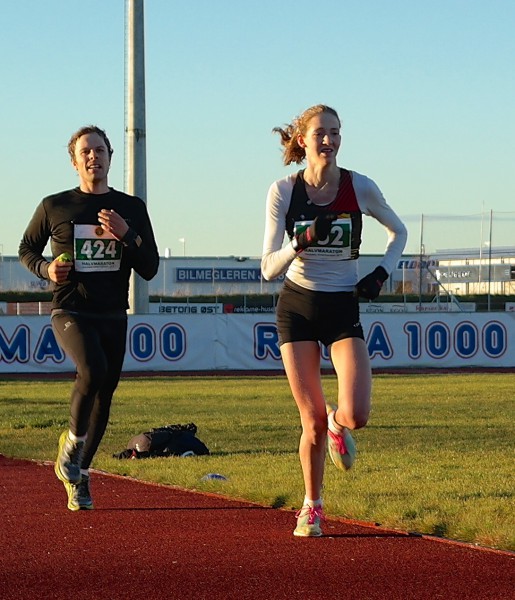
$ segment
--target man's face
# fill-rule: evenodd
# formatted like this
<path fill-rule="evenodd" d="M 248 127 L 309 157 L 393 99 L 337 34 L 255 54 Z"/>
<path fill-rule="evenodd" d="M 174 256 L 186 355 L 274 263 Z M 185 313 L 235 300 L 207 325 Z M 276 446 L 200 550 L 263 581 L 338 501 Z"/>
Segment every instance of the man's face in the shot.
<path fill-rule="evenodd" d="M 90 183 L 97 183 L 107 179 L 110 165 L 110 158 L 108 149 L 102 137 L 96 133 L 90 133 L 82 136 L 78 139 L 75 146 L 74 157 L 72 163 L 78 173 L 81 180 Z"/>

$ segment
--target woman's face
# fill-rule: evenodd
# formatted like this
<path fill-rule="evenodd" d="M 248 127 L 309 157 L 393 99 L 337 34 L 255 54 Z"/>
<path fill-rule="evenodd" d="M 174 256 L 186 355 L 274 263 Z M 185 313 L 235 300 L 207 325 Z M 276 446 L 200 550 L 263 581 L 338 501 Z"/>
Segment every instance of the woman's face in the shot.
<path fill-rule="evenodd" d="M 331 113 L 323 112 L 313 117 L 308 121 L 305 134 L 299 135 L 298 140 L 299 145 L 305 149 L 306 154 L 306 158 L 309 163 L 331 163 L 336 161 L 336 157 L 341 144 L 340 125 L 339 119 Z"/>

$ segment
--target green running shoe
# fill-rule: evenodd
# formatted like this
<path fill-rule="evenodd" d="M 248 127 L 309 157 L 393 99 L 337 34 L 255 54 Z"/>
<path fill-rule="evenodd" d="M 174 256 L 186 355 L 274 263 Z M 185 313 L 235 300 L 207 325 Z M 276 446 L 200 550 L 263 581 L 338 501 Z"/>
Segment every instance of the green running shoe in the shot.
<path fill-rule="evenodd" d="M 72 484 L 67 482 L 63 482 L 68 495 L 68 502 L 67 506 L 69 510 L 73 511 L 86 510 L 90 510 L 94 508 L 92 498 L 90 493 L 89 484 L 90 480 L 89 476 L 83 475 L 81 481 L 77 484 Z"/>
<path fill-rule="evenodd" d="M 58 478 L 64 483 L 78 484 L 81 480 L 81 476 L 80 469 L 85 442 L 84 441 L 76 442 L 72 442 L 68 436 L 68 432 L 63 432 L 60 437 L 59 441 L 58 452 L 54 470 Z"/>

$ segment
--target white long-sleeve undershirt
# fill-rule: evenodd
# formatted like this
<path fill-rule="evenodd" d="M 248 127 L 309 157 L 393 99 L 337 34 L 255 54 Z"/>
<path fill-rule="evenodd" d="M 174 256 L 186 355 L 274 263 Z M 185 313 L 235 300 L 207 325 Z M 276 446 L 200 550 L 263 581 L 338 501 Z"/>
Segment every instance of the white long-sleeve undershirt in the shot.
<path fill-rule="evenodd" d="M 285 237 L 286 217 L 289 208 L 296 177 L 296 173 L 272 183 L 267 194 L 265 230 L 261 266 L 262 274 L 266 280 L 273 280 L 283 274 L 291 281 L 307 289 L 319 291 L 353 291 L 359 278 L 357 260 L 302 260 L 302 252 L 297 254 L 290 242 L 283 246 Z M 372 217 L 384 226 L 387 236 L 385 252 L 378 266 L 382 266 L 388 274 L 392 272 L 405 247 L 407 239 L 407 230 L 403 223 L 387 203 L 375 182 L 365 176 L 351 171 L 352 182 L 360 210 L 364 215 Z"/>

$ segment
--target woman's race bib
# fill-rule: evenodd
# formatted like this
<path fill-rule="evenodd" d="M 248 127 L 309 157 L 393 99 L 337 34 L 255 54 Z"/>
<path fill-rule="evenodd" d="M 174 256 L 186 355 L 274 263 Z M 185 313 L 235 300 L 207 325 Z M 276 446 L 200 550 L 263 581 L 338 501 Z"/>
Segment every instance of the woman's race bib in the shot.
<path fill-rule="evenodd" d="M 350 216 L 346 216 L 340 215 L 336 220 L 332 222 L 329 234 L 325 239 L 319 240 L 316 244 L 305 249 L 299 257 L 302 260 L 317 259 L 321 258 L 331 260 L 351 260 L 351 241 L 352 225 Z M 308 221 L 294 222 L 294 235 L 296 236 L 303 232 L 311 225 L 313 221 Z"/>

